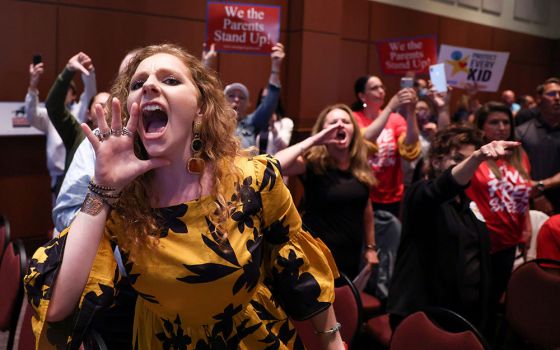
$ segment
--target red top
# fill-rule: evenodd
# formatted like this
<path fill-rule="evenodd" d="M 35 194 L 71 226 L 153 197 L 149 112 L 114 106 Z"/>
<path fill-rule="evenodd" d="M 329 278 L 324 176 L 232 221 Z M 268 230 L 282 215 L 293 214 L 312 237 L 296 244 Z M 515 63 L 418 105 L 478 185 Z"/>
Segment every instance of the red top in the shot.
<path fill-rule="evenodd" d="M 370 198 L 372 202 L 381 203 L 392 203 L 401 201 L 404 190 L 402 169 L 398 145 L 398 140 L 400 136 L 406 133 L 407 126 L 406 121 L 400 114 L 391 113 L 385 126 L 381 133 L 377 139 L 378 152 L 370 156 L 368 160 L 378 181 L 378 185 L 372 188 L 370 192 Z M 371 124 L 372 120 L 366 117 L 363 111 L 355 111 L 354 115 L 360 128 L 365 128 Z"/>
<path fill-rule="evenodd" d="M 536 246 L 537 258 L 544 258 L 549 259 L 560 260 L 560 215 L 555 215 L 551 217 L 543 224 L 538 233 Z"/>
<path fill-rule="evenodd" d="M 529 209 L 529 198 L 531 187 L 530 181 L 522 177 L 518 170 L 505 160 L 500 159 L 496 161 L 501 176 L 498 180 L 485 161 L 479 166 L 472 179 L 470 185 L 465 192 L 469 198 L 475 202 L 486 222 L 486 225 L 490 232 L 491 249 L 492 253 L 515 246 L 522 240 L 522 234 L 525 227 L 525 222 Z M 527 156 L 523 152 L 522 163 L 527 172 L 530 173 L 530 166 Z"/>

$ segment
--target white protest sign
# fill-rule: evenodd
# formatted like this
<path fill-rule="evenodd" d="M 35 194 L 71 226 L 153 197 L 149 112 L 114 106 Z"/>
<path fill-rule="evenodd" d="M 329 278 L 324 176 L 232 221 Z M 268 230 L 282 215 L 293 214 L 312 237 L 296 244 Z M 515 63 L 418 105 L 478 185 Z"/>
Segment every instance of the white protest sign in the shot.
<path fill-rule="evenodd" d="M 510 53 L 506 52 L 489 51 L 446 45 L 440 45 L 440 51 L 438 59 L 438 63 L 445 63 L 447 82 L 450 86 L 464 88 L 468 85 L 472 85 L 476 83 L 478 91 L 496 92 L 499 88 L 508 59 Z"/>

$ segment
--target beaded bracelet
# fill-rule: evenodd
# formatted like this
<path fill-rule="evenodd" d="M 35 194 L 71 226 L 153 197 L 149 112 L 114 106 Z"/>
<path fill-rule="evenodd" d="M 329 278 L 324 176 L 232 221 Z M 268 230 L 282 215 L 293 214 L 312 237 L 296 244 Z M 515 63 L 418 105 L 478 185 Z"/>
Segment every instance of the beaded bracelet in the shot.
<path fill-rule="evenodd" d="M 121 193 L 116 191 L 116 189 L 112 187 L 104 186 L 97 184 L 92 179 L 89 183 L 88 188 L 89 192 L 96 195 L 102 199 L 104 203 L 108 204 L 109 206 L 113 206 L 119 200 Z"/>
<path fill-rule="evenodd" d="M 329 334 L 327 335 L 333 334 L 340 331 L 341 327 L 342 327 L 340 323 L 338 321 L 333 327 L 324 331 L 316 331 L 314 332 L 316 335 L 320 335 Z"/>

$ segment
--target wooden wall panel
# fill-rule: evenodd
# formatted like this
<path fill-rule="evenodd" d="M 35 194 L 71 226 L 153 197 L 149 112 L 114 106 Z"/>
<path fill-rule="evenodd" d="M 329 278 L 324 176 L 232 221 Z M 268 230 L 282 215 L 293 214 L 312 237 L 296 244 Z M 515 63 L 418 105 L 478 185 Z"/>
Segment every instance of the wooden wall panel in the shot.
<path fill-rule="evenodd" d="M 10 221 L 13 237 L 26 239 L 30 237 L 45 236 L 48 230 L 52 227 L 51 208 L 50 179 L 46 170 L 45 136 L 24 136 L 22 137 L 0 137 L 0 195 L 0 212 L 6 215 Z"/>
<path fill-rule="evenodd" d="M 333 103 L 338 100 L 338 95 L 339 59 L 340 41 L 338 36 L 307 31 L 303 33 L 303 46 L 305 49 L 303 53 L 301 69 L 302 69 L 301 86 L 301 102 L 299 112 L 300 123 L 297 127 L 304 128 L 309 128 L 313 125 L 318 112 L 328 105 Z"/>
<path fill-rule="evenodd" d="M 111 10 L 116 10 L 121 13 L 128 13 L 143 14 L 153 16 L 170 17 L 186 19 L 191 19 L 204 21 L 206 14 L 206 0 L 167 0 L 163 1 L 159 0 L 136 0 L 132 1 L 126 0 L 113 0 L 109 1 L 97 0 L 59 0 L 61 5 L 72 7 L 80 7 L 86 9 L 93 9 L 98 10 L 102 9 Z"/>
<path fill-rule="evenodd" d="M 66 44 L 60 46 L 58 57 L 60 64 L 59 70 L 63 69 L 64 65 L 70 57 L 81 50 L 89 54 L 95 64 L 98 83 L 98 90 L 107 90 L 115 74 L 122 59 L 130 49 L 150 44 L 165 42 L 177 43 L 199 56 L 202 49 L 201 44 L 204 40 L 204 23 L 199 21 L 114 12 L 105 10 L 95 10 L 72 7 L 60 7 L 59 41 Z"/>
<path fill-rule="evenodd" d="M 345 0 L 343 4 L 342 21 L 341 34 L 343 38 L 365 41 L 369 40 L 369 10 L 370 2 L 359 0 Z"/>
<path fill-rule="evenodd" d="M 439 17 L 435 15 L 394 6 L 390 6 L 375 2 L 371 2 L 370 11 L 370 40 L 375 41 L 391 38 L 412 36 L 427 35 L 437 33 L 438 23 Z"/>
<path fill-rule="evenodd" d="M 338 88 L 338 100 L 332 102 L 342 102 L 350 105 L 355 100 L 354 91 L 354 83 L 356 79 L 367 71 L 368 63 L 367 57 L 368 45 L 365 43 L 347 40 L 341 40 L 341 49 L 339 55 L 339 73 L 338 82 L 335 84 Z"/>
<path fill-rule="evenodd" d="M 315 31 L 335 34 L 339 34 L 341 30 L 341 23 L 343 8 L 341 0 L 306 0 L 304 3 L 304 29 L 308 31 Z"/>
<path fill-rule="evenodd" d="M 441 17 L 439 22 L 438 35 L 438 40 L 440 44 L 447 44 L 468 47 L 472 47 L 489 50 L 492 50 L 492 28 L 486 26 L 470 23 L 449 18 Z"/>
<path fill-rule="evenodd" d="M 553 40 L 533 36 L 499 29 L 494 29 L 494 49 L 501 51 L 510 51 L 510 60 L 531 64 L 542 65 L 550 65 L 551 61 L 550 61 L 553 48 Z"/>
<path fill-rule="evenodd" d="M 283 68 L 286 73 L 286 79 L 283 83 L 284 88 L 283 89 L 284 107 L 286 108 L 287 116 L 293 120 L 298 129 L 300 124 L 300 118 L 299 107 L 302 100 L 306 99 L 301 97 L 301 78 L 304 73 L 302 72 L 303 40 L 303 34 L 300 30 L 294 32 L 289 32 L 287 42 L 288 45 L 287 58 L 290 64 L 283 67 Z"/>
<path fill-rule="evenodd" d="M 42 53 L 45 63 L 45 71 L 39 84 L 40 98 L 44 99 L 56 75 L 55 62 L 54 58 L 56 47 L 54 38 L 56 37 L 56 8 L 50 5 L 10 1 L 1 2 L 0 17 L 0 23 L 2 23 L 2 30 L 0 30 L 0 44 L 2 51 L 0 58 L 0 77 L 2 77 L 2 84 L 0 84 L 0 101 L 23 101 L 29 84 L 29 65 L 35 53 Z"/>

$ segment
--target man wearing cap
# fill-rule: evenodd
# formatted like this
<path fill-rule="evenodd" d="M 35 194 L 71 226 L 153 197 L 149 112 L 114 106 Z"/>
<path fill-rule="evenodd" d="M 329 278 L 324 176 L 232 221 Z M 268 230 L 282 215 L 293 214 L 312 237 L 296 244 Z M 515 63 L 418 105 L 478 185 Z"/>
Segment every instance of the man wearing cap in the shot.
<path fill-rule="evenodd" d="M 281 62 L 285 56 L 283 44 L 278 43 L 273 46 L 271 56 L 271 71 L 268 83 L 268 93 L 256 110 L 252 113 L 248 115 L 246 114 L 249 103 L 249 92 L 246 86 L 240 83 L 233 83 L 226 86 L 224 90 L 225 95 L 232 108 L 237 112 L 238 119 L 236 133 L 240 139 L 242 148 L 247 148 L 255 145 L 255 139 L 258 131 L 267 129 L 269 120 L 276 109 L 280 92 L 280 70 Z"/>

